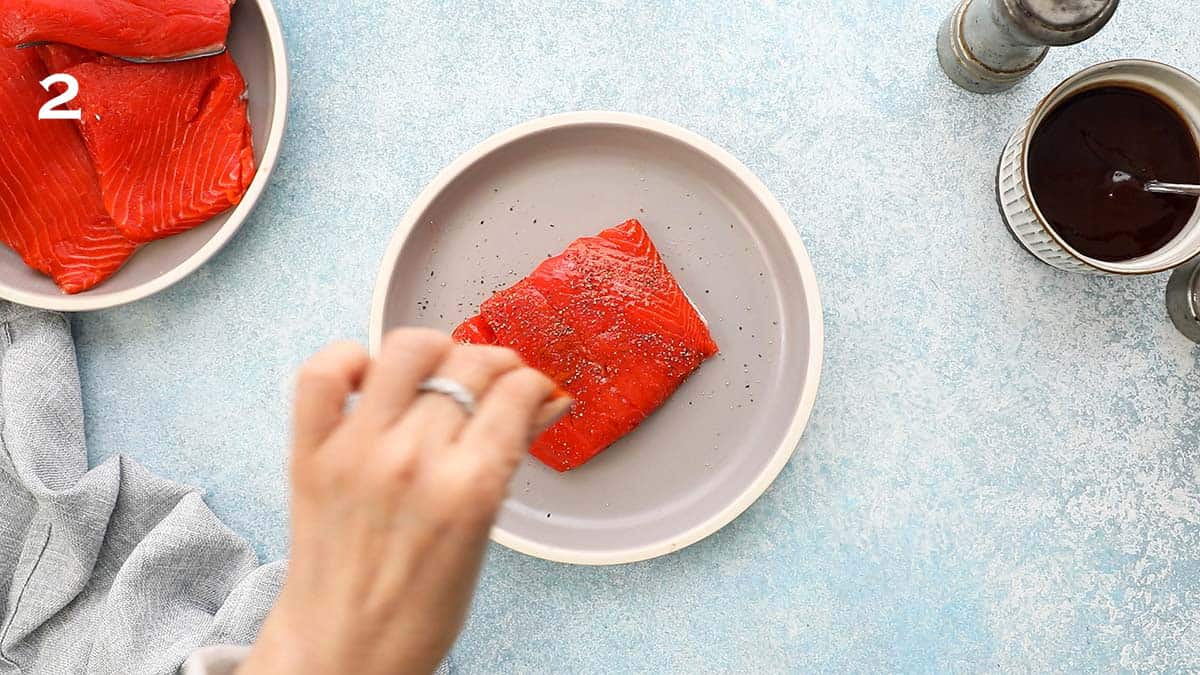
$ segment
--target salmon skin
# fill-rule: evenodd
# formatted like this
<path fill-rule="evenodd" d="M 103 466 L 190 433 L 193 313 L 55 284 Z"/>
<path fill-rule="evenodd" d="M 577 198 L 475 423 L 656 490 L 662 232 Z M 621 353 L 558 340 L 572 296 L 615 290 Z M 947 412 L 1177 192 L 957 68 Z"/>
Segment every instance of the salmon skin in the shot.
<path fill-rule="evenodd" d="M 530 453 L 559 472 L 578 468 L 635 427 L 664 402 L 691 373 L 719 350 L 706 324 L 672 276 L 642 225 L 634 219 L 594 236 L 578 239 L 559 255 L 542 261 L 529 276 L 483 302 L 479 314 L 464 321 L 454 332 L 455 339 L 463 343 L 500 345 L 516 350 L 529 365 L 542 371 L 575 399 L 570 413 L 535 440 Z"/>
<path fill-rule="evenodd" d="M 148 60 L 181 58 L 223 51 L 229 29 L 231 0 L 0 0 L 0 48 L 42 43 L 62 43 L 126 58 Z"/>
<path fill-rule="evenodd" d="M 38 83 L 49 74 L 33 50 L 0 49 L 0 240 L 19 254 L 27 265 L 51 277 L 66 293 L 77 293 L 89 289 L 112 275 L 133 253 L 137 245 L 122 235 L 104 208 L 97 178 L 75 123 L 67 120 L 38 120 L 39 109 L 48 96 Z"/>
<path fill-rule="evenodd" d="M 99 178 L 104 204 L 120 231 L 132 241 L 145 242 L 176 234 L 203 223 L 240 202 L 255 173 L 250 123 L 247 118 L 246 84 L 229 54 L 177 63 L 133 64 L 71 47 L 52 45 L 37 49 L 49 68 L 76 77 L 80 93 L 68 107 L 81 110 L 80 129 Z"/>

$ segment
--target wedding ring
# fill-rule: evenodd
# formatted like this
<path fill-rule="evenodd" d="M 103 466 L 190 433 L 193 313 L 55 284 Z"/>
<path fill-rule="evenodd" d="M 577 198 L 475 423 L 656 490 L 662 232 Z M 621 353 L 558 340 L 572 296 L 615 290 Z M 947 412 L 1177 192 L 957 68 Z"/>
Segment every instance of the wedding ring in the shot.
<path fill-rule="evenodd" d="M 455 380 L 444 377 L 431 377 L 420 384 L 418 390 L 424 393 L 432 393 L 447 396 L 456 402 L 469 417 L 475 414 L 476 400 L 474 394 L 463 385 Z"/>

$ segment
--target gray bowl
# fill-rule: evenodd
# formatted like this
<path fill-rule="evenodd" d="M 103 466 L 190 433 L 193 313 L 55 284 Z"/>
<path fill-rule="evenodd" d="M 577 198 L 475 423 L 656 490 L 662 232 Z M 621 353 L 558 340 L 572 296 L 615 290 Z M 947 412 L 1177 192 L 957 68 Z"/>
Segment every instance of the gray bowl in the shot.
<path fill-rule="evenodd" d="M 248 88 L 248 113 L 252 127 L 257 173 L 244 197 L 238 206 L 189 231 L 142 246 L 114 276 L 90 290 L 74 295 L 66 295 L 47 277 L 27 267 L 16 253 L 0 245 L 0 297 L 30 306 L 63 311 L 83 311 L 107 308 L 144 298 L 168 287 L 197 269 L 209 259 L 229 240 L 251 212 L 265 188 L 279 154 L 286 119 L 288 79 L 283 33 L 270 0 L 240 0 L 233 6 L 228 48 L 244 75 Z"/>
<path fill-rule="evenodd" d="M 766 490 L 795 450 L 815 399 L 822 358 L 822 319 L 815 275 L 791 220 L 761 182 L 725 151 L 697 135 L 661 121 L 621 113 L 591 112 L 559 115 L 527 123 L 493 137 L 454 162 L 416 199 L 395 234 L 378 275 L 371 314 L 370 341 L 376 351 L 386 330 L 407 324 L 450 330 L 495 289 L 513 284 L 549 254 L 558 253 L 571 241 L 637 216 L 644 224 L 674 275 L 706 318 L 722 353 L 704 364 L 651 418 L 585 466 L 561 475 L 529 457 L 518 470 L 492 539 L 533 556 L 580 564 L 623 564 L 672 552 L 709 535 L 739 515 Z"/>

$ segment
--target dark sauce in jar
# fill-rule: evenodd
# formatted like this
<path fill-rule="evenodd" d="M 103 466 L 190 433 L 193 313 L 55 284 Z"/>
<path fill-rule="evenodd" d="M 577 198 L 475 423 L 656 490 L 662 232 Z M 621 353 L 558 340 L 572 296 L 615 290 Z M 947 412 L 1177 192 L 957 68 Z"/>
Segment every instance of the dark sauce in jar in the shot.
<path fill-rule="evenodd" d="M 1156 194 L 1144 191 L 1145 182 L 1153 180 L 1178 183 L 1200 183 L 1200 152 L 1187 122 L 1172 107 L 1155 96 L 1132 87 L 1104 86 L 1081 92 L 1058 105 L 1043 120 L 1033 135 L 1029 149 L 1028 168 L 1031 192 L 1041 212 L 1057 234 L 1076 251 L 1091 258 L 1111 262 L 1131 260 L 1162 249 L 1183 230 L 1197 209 L 1197 197 Z"/>

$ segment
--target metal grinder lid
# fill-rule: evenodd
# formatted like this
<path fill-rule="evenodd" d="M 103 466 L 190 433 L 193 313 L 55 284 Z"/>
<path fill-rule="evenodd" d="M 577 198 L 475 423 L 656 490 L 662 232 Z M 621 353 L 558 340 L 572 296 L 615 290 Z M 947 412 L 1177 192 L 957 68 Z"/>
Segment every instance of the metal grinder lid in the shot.
<path fill-rule="evenodd" d="M 1105 26 L 1116 10 L 1119 0 L 1000 0 L 1013 26 L 1037 43 L 1052 46 L 1060 46 L 1078 43 L 1094 35 Z"/>

